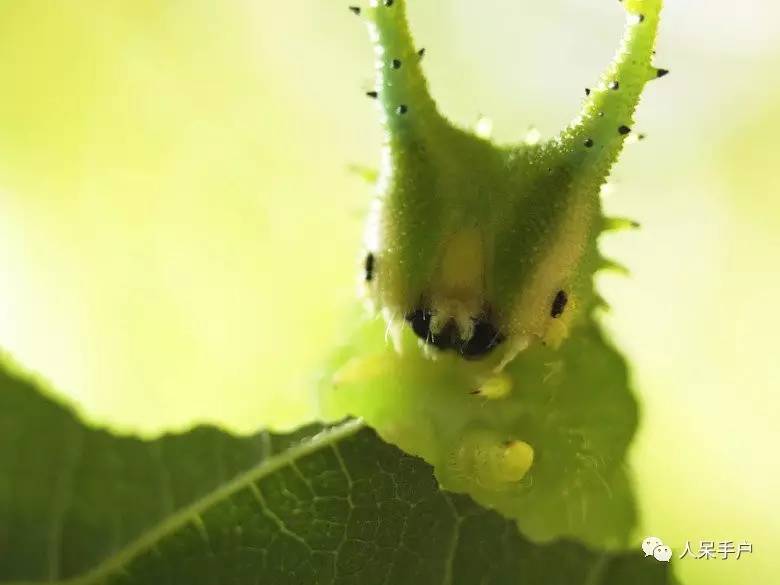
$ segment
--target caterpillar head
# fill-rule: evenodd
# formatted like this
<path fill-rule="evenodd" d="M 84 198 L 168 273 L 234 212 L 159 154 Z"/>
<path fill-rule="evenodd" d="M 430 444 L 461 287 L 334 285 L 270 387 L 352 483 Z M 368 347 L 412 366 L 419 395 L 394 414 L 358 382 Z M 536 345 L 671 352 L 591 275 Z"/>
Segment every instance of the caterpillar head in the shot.
<path fill-rule="evenodd" d="M 605 225 L 598 193 L 630 130 L 632 114 L 645 82 L 662 74 L 649 63 L 661 3 L 654 0 L 626 1 L 629 17 L 624 45 L 598 85 L 589 91 L 581 113 L 557 138 L 545 143 L 498 147 L 481 135 L 456 127 L 440 115 L 421 70 L 421 52 L 414 47 L 406 22 L 404 2 L 374 2 L 364 11 L 375 46 L 377 85 L 368 95 L 377 100 L 386 133 L 382 164 L 366 235 L 365 290 L 373 305 L 380 309 L 396 335 L 404 328 L 414 333 L 429 352 L 448 351 L 467 359 L 491 358 L 501 367 L 534 341 L 558 346 L 583 310 L 593 305 L 592 275 L 602 264 L 595 241 Z"/>

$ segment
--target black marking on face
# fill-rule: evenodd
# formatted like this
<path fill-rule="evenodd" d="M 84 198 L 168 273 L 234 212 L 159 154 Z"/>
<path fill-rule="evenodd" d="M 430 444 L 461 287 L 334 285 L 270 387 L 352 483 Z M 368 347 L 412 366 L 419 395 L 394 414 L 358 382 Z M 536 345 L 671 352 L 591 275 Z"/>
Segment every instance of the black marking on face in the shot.
<path fill-rule="evenodd" d="M 448 321 L 442 330 L 437 334 L 433 334 L 430 329 L 432 314 L 428 309 L 418 308 L 404 317 L 410 325 L 415 335 L 426 343 L 442 351 L 453 350 L 466 360 L 478 359 L 486 355 L 506 339 L 489 320 L 483 317 L 475 320 L 473 336 L 467 340 L 463 340 L 460 336 L 458 328 L 453 319 Z"/>
<path fill-rule="evenodd" d="M 610 82 L 608 86 L 610 90 L 618 90 L 619 88 L 619 82 L 616 80 L 614 80 Z"/>
<path fill-rule="evenodd" d="M 561 290 L 557 292 L 557 293 L 553 301 L 551 309 L 551 317 L 556 318 L 560 317 L 562 314 L 568 301 L 568 297 L 565 291 Z"/>
<path fill-rule="evenodd" d="M 391 67 L 396 70 L 400 69 L 402 65 L 402 64 L 401 60 L 397 59 L 393 59 L 391 62 Z"/>
<path fill-rule="evenodd" d="M 669 70 L 661 68 L 660 68 L 656 70 L 656 74 L 657 78 L 659 78 L 663 77 L 669 73 Z"/>
<path fill-rule="evenodd" d="M 594 144 L 594 143 L 593 139 L 589 138 L 587 138 L 583 143 L 586 148 L 591 148 Z"/>
<path fill-rule="evenodd" d="M 385 7 L 389 7 L 393 6 L 394 2 L 394 0 L 384 0 L 384 5 Z"/>
<path fill-rule="evenodd" d="M 357 6 L 349 6 L 349 10 L 355 14 L 356 15 L 360 15 L 361 13 L 361 8 Z"/>
<path fill-rule="evenodd" d="M 475 322 L 474 332 L 471 338 L 460 346 L 459 351 L 462 356 L 467 359 L 477 359 L 489 353 L 497 346 L 504 341 L 504 337 L 496 328 L 492 323 L 485 319 L 481 319 Z"/>
<path fill-rule="evenodd" d="M 404 104 L 401 104 L 396 108 L 396 112 L 400 115 L 405 115 L 408 111 L 408 106 Z"/>
<path fill-rule="evenodd" d="M 622 135 L 625 135 L 631 132 L 631 130 L 628 126 L 624 125 L 622 125 L 618 128 L 618 132 Z"/>
<path fill-rule="evenodd" d="M 585 88 L 585 95 L 588 96 L 590 95 L 591 91 L 591 89 L 589 88 Z"/>
<path fill-rule="evenodd" d="M 645 15 L 643 14 L 638 14 L 637 16 L 636 14 L 637 23 L 642 23 L 645 19 Z"/>
<path fill-rule="evenodd" d="M 377 99 L 378 97 L 378 92 L 376 91 L 368 91 L 367 93 L 366 91 L 366 96 L 372 99 Z"/>
<path fill-rule="evenodd" d="M 421 309 L 417 309 L 405 316 L 405 320 L 409 323 L 415 335 L 427 343 L 432 343 L 431 335 L 430 331 L 431 313 L 429 310 Z"/>
<path fill-rule="evenodd" d="M 375 271 L 375 257 L 373 253 L 369 252 L 366 257 L 364 263 L 364 271 L 365 281 L 370 282 L 373 280 Z"/>
<path fill-rule="evenodd" d="M 425 48 L 421 48 L 417 53 L 419 59 L 422 59 L 424 56 L 426 52 L 426 50 Z"/>

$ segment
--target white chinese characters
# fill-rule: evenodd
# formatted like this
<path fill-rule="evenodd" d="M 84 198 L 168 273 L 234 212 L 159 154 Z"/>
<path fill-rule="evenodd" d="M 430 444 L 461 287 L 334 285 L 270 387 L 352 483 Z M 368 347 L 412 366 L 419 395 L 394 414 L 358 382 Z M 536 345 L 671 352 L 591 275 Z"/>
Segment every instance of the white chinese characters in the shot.
<path fill-rule="evenodd" d="M 699 542 L 698 546 L 694 549 L 690 541 L 686 541 L 684 549 L 679 558 L 684 558 L 689 557 L 695 559 L 712 560 L 716 559 L 725 560 L 739 560 L 743 555 L 753 553 L 753 547 L 752 543 L 745 541 L 737 543 L 731 540 L 718 542 L 710 540 L 704 540 Z"/>
<path fill-rule="evenodd" d="M 696 560 L 739 560 L 742 556 L 753 552 L 753 544 L 746 541 L 736 542 L 732 540 L 715 541 L 711 540 L 701 540 L 695 548 L 689 539 L 679 556 L 680 560 L 687 557 Z M 649 536 L 642 541 L 641 547 L 646 557 L 653 556 L 658 562 L 669 562 L 673 555 L 672 549 L 668 546 L 658 537 Z"/>

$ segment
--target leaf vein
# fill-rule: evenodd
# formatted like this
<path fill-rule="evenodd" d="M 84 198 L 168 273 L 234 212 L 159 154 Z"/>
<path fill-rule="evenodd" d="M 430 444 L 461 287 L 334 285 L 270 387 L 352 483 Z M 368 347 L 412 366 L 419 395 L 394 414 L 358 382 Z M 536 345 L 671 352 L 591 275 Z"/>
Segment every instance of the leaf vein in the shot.
<path fill-rule="evenodd" d="M 67 445 L 65 455 L 61 471 L 54 485 L 53 507 L 48 538 L 48 572 L 50 581 L 57 581 L 62 571 L 62 552 L 64 524 L 67 512 L 73 500 L 73 482 L 76 470 L 83 453 L 84 441 L 84 434 L 80 426 L 68 420 L 64 441 Z"/>

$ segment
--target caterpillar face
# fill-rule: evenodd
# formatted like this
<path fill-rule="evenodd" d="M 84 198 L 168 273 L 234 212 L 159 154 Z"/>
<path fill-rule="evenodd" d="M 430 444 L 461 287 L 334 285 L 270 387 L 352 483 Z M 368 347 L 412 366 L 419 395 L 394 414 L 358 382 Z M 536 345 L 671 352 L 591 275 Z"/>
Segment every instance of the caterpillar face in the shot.
<path fill-rule="evenodd" d="M 374 1 L 357 12 L 367 20 L 375 47 L 377 86 L 368 94 L 379 107 L 385 131 L 382 165 L 366 234 L 365 290 L 373 305 L 380 309 L 396 338 L 406 329 L 415 335 L 427 353 L 449 352 L 468 360 L 489 359 L 498 370 L 529 345 L 539 342 L 557 347 L 596 301 L 592 284 L 593 273 L 605 264 L 597 249 L 596 238 L 610 223 L 602 217 L 599 192 L 631 128 L 633 110 L 645 83 L 666 73 L 649 64 L 661 4 L 655 0 L 624 0 L 629 16 L 624 47 L 598 83 L 587 90 L 581 114 L 558 136 L 547 142 L 530 141 L 499 148 L 479 133 L 455 127 L 441 115 L 428 91 L 420 63 L 423 52 L 414 46 L 406 21 L 404 1 L 391 3 Z"/>

